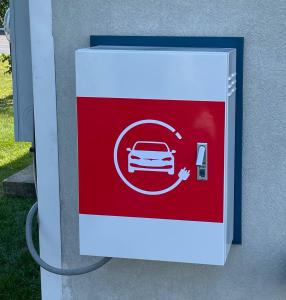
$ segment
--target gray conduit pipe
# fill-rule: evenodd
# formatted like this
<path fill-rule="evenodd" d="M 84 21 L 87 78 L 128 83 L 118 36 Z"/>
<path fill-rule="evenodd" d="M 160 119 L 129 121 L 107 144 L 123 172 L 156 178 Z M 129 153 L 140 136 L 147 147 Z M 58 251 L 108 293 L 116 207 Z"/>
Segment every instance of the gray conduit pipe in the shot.
<path fill-rule="evenodd" d="M 75 275 L 79 275 L 87 273 L 94 271 L 98 269 L 110 261 L 113 258 L 107 257 L 103 257 L 98 261 L 91 265 L 77 268 L 69 269 L 64 269 L 55 267 L 50 265 L 43 260 L 37 252 L 34 245 L 32 237 L 32 231 L 33 219 L 38 211 L 38 202 L 35 202 L 28 213 L 26 220 L 26 227 L 25 225 L 26 233 L 26 241 L 28 249 L 32 257 L 36 263 L 47 271 L 55 274 L 62 275 L 70 276 Z M 34 148 L 31 148 L 30 151 L 34 153 L 34 178 L 36 194 L 37 196 L 36 165 L 36 152 Z"/>
<path fill-rule="evenodd" d="M 34 246 L 32 238 L 32 228 L 33 218 L 37 212 L 38 210 L 38 202 L 34 203 L 29 212 L 26 219 L 26 240 L 29 251 L 35 262 L 43 268 L 48 271 L 55 274 L 62 275 L 69 275 L 67 276 L 75 275 L 79 275 L 91 272 L 97 270 L 111 260 L 111 258 L 107 257 L 105 257 L 101 259 L 95 263 L 91 265 L 83 267 L 71 269 L 67 269 L 57 268 L 52 266 L 48 264 L 44 261 L 41 258 L 38 254 Z"/>

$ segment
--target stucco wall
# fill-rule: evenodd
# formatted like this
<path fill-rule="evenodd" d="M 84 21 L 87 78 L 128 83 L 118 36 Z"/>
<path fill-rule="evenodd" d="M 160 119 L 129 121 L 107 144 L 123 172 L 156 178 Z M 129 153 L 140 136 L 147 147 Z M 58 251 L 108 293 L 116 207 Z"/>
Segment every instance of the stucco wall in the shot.
<path fill-rule="evenodd" d="M 75 49 L 89 46 L 89 35 L 94 34 L 130 35 L 235 36 L 245 36 L 244 86 L 243 187 L 243 246 L 233 246 L 225 266 L 220 267 L 186 264 L 114 259 L 99 271 L 83 276 L 64 278 L 64 299 L 160 299 L 164 300 L 169 299 L 286 299 L 286 132 L 286 74 L 286 44 L 285 40 L 286 24 L 286 2 L 282 0 L 278 1 L 232 0 L 217 1 L 197 0 L 95 0 L 53 0 L 53 28 L 55 43 L 58 124 L 59 132 L 60 174 L 62 238 L 63 260 L 65 266 L 73 266 L 90 263 L 93 259 L 79 258 L 77 204 L 77 171 L 74 55 Z"/>

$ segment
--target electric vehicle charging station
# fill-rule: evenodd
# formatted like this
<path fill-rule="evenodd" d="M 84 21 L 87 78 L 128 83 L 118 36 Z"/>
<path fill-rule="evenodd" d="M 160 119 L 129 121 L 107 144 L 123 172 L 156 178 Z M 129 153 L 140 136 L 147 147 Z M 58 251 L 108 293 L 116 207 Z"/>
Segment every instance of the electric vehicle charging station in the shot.
<path fill-rule="evenodd" d="M 76 82 L 78 129 L 79 210 L 80 251 L 82 255 L 89 255 L 195 263 L 224 265 L 233 240 L 235 137 L 236 50 L 234 49 L 107 46 L 99 46 L 87 49 L 81 49 L 76 52 Z"/>
<path fill-rule="evenodd" d="M 214 179 L 212 166 L 219 163 L 212 158 L 214 140 L 209 141 L 197 131 L 189 135 L 187 131 L 194 131 L 190 117 L 205 103 L 206 107 L 217 104 L 215 98 L 193 99 L 194 95 L 179 98 L 178 88 L 168 100 L 174 80 L 156 97 L 154 90 L 151 95 L 144 94 L 142 85 L 129 84 L 130 94 L 121 95 L 108 93 L 89 95 L 92 114 L 110 104 L 114 134 L 111 147 L 110 137 L 111 131 L 106 125 L 95 130 L 89 117 L 77 128 L 76 95 L 79 103 L 78 121 L 85 110 L 87 98 L 75 91 L 74 53 L 76 49 L 97 45 L 108 46 L 171 47 L 182 48 L 236 49 L 236 81 L 235 102 L 235 163 L 233 243 L 241 244 L 241 228 L 243 228 L 243 246 L 234 245 L 229 253 L 225 267 L 124 259 L 114 259 L 100 271 L 84 276 L 71 277 L 53 275 L 41 267 L 41 281 L 42 299 L 221 299 L 240 298 L 265 299 L 285 299 L 285 288 L 281 283 L 285 269 L 285 165 L 283 161 L 285 144 L 285 41 L 283 34 L 285 3 L 267 1 L 262 5 L 256 1 L 235 1 L 215 3 L 206 1 L 85 1 L 84 5 L 79 1 L 22 0 L 13 2 L 20 6 L 24 2 L 29 5 L 30 32 L 25 41 L 31 37 L 31 65 L 33 106 L 35 126 L 38 189 L 40 253 L 43 260 L 55 267 L 70 269 L 95 262 L 98 258 L 85 256 L 108 252 L 107 241 L 113 247 L 114 256 L 131 257 L 170 261 L 200 262 L 207 264 L 223 264 L 226 255 L 214 256 L 210 250 L 202 247 L 208 237 L 198 230 L 196 237 L 189 228 L 177 237 L 173 234 L 160 236 L 165 244 L 160 244 L 157 253 L 146 232 L 146 224 L 153 224 L 148 232 L 151 237 L 158 233 L 152 231 L 159 223 L 169 230 L 177 230 L 175 224 L 179 223 L 226 226 L 226 235 L 232 237 L 231 222 L 223 209 L 223 222 L 213 219 L 207 223 L 199 213 L 206 198 L 200 193 L 196 204 L 191 196 L 200 185 L 209 185 Z M 126 252 L 123 233 L 115 240 L 108 233 L 107 224 L 102 224 L 101 239 L 105 244 L 95 244 L 94 235 L 99 235 L 99 227 L 77 227 L 83 216 L 108 218 L 110 227 L 120 220 L 142 221 L 143 228 L 128 226 L 125 231 L 129 235 L 133 232 L 140 247 L 131 241 Z M 107 211 L 102 202 L 89 203 L 82 194 L 83 190 L 94 199 L 102 189 L 86 188 L 84 180 L 78 184 L 78 177 L 84 179 L 88 171 L 94 180 L 89 184 L 94 187 L 103 182 L 107 183 L 109 195 L 112 188 L 118 192 L 115 197 L 103 198 L 113 206 L 113 211 Z M 94 137 L 104 139 L 100 146 L 94 147 L 92 157 L 108 155 L 105 148 L 109 147 L 109 159 L 97 165 L 89 158 L 90 169 L 83 168 L 86 158 L 78 160 L 77 141 L 79 137 L 79 150 L 91 151 L 93 143 L 84 146 L 94 133 Z M 18 139 L 30 141 L 32 124 L 23 113 L 31 99 L 20 92 L 19 126 Z M 125 117 L 120 109 L 114 114 L 114 106 L 138 106 L 142 102 L 142 117 L 135 108 Z M 183 253 L 179 246 L 190 246 L 191 237 L 195 248 L 207 251 L 200 257 L 190 250 Z M 110 81 L 124 82 L 128 70 L 125 63 L 120 74 L 111 74 Z M 121 133 L 129 129 L 118 145 L 118 171 L 114 162 L 114 147 Z M 213 248 L 229 249 L 226 240 L 214 238 Z M 160 81 L 148 64 L 149 76 L 157 89 L 161 87 Z M 188 78 L 193 69 L 188 68 L 184 76 L 161 72 L 161 77 Z M 16 41 L 11 33 L 11 43 L 21 40 L 20 30 L 25 28 L 12 23 L 17 27 Z M 22 71 L 28 69 L 17 66 L 16 80 L 24 79 Z M 90 127 L 82 137 L 80 127 L 90 121 Z M 188 198 L 192 209 L 178 209 L 184 202 Z M 111 116 L 107 113 L 93 120 L 98 123 L 105 115 L 108 122 Z M 220 99 L 219 104 L 227 106 L 230 99 Z M 85 235 L 77 236 L 79 232 L 90 235 L 90 241 L 84 241 Z M 122 190 L 128 195 L 134 195 L 134 203 L 129 196 L 122 199 Z M 184 68 L 185 62 L 174 65 L 178 70 Z M 181 169 L 184 180 L 176 183 Z M 99 135 L 98 129 L 108 133 L 104 138 Z M 143 192 L 157 193 L 168 190 L 160 195 L 148 195 Z M 156 122 L 134 126 L 145 120 Z M 173 203 L 171 195 L 176 195 L 176 207 Z M 228 207 L 229 197 L 221 202 Z M 175 134 L 163 126 L 159 124 L 175 129 Z M 185 151 L 185 141 L 189 149 L 189 157 Z M 15 15 L 19 22 L 24 13 Z M 243 55 L 243 39 L 247 48 Z M 166 242 L 174 248 L 166 250 Z M 140 79 L 145 75 L 136 70 Z M 187 104 L 197 106 L 191 110 Z M 176 133 L 181 134 L 182 140 L 177 138 Z M 220 112 L 214 120 L 221 119 Z M 105 181 L 103 174 L 111 178 Z M 25 64 L 28 59 L 17 62 Z M 78 208 L 78 185 L 80 195 Z M 155 110 L 152 104 L 159 103 Z M 277 159 L 282 162 L 277 168 Z M 165 211 L 166 205 L 172 210 Z M 120 176 L 120 172 L 129 183 Z"/>

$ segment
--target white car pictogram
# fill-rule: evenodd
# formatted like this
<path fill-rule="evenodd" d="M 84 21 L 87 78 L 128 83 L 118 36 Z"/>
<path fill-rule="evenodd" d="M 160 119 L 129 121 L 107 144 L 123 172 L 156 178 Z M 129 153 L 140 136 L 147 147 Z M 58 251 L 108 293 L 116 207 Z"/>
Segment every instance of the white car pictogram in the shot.
<path fill-rule="evenodd" d="M 132 148 L 127 148 L 128 153 L 128 172 L 133 173 L 136 171 L 145 171 L 162 172 L 166 172 L 170 175 L 174 175 L 174 167 L 175 169 L 174 156 L 175 150 L 170 150 L 167 144 L 163 142 L 151 141 L 137 141 Z"/>

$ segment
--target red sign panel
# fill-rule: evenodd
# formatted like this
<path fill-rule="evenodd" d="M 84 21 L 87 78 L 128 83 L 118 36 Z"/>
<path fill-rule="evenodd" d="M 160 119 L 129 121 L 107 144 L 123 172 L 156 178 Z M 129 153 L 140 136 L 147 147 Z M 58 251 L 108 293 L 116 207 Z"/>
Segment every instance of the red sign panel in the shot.
<path fill-rule="evenodd" d="M 79 210 L 81 214 L 135 217 L 216 222 L 223 222 L 224 159 L 224 144 L 225 102 L 139 99 L 121 99 L 77 97 L 78 123 L 79 192 Z M 197 146 L 199 142 L 208 143 L 208 181 L 198 181 L 196 164 Z"/>

